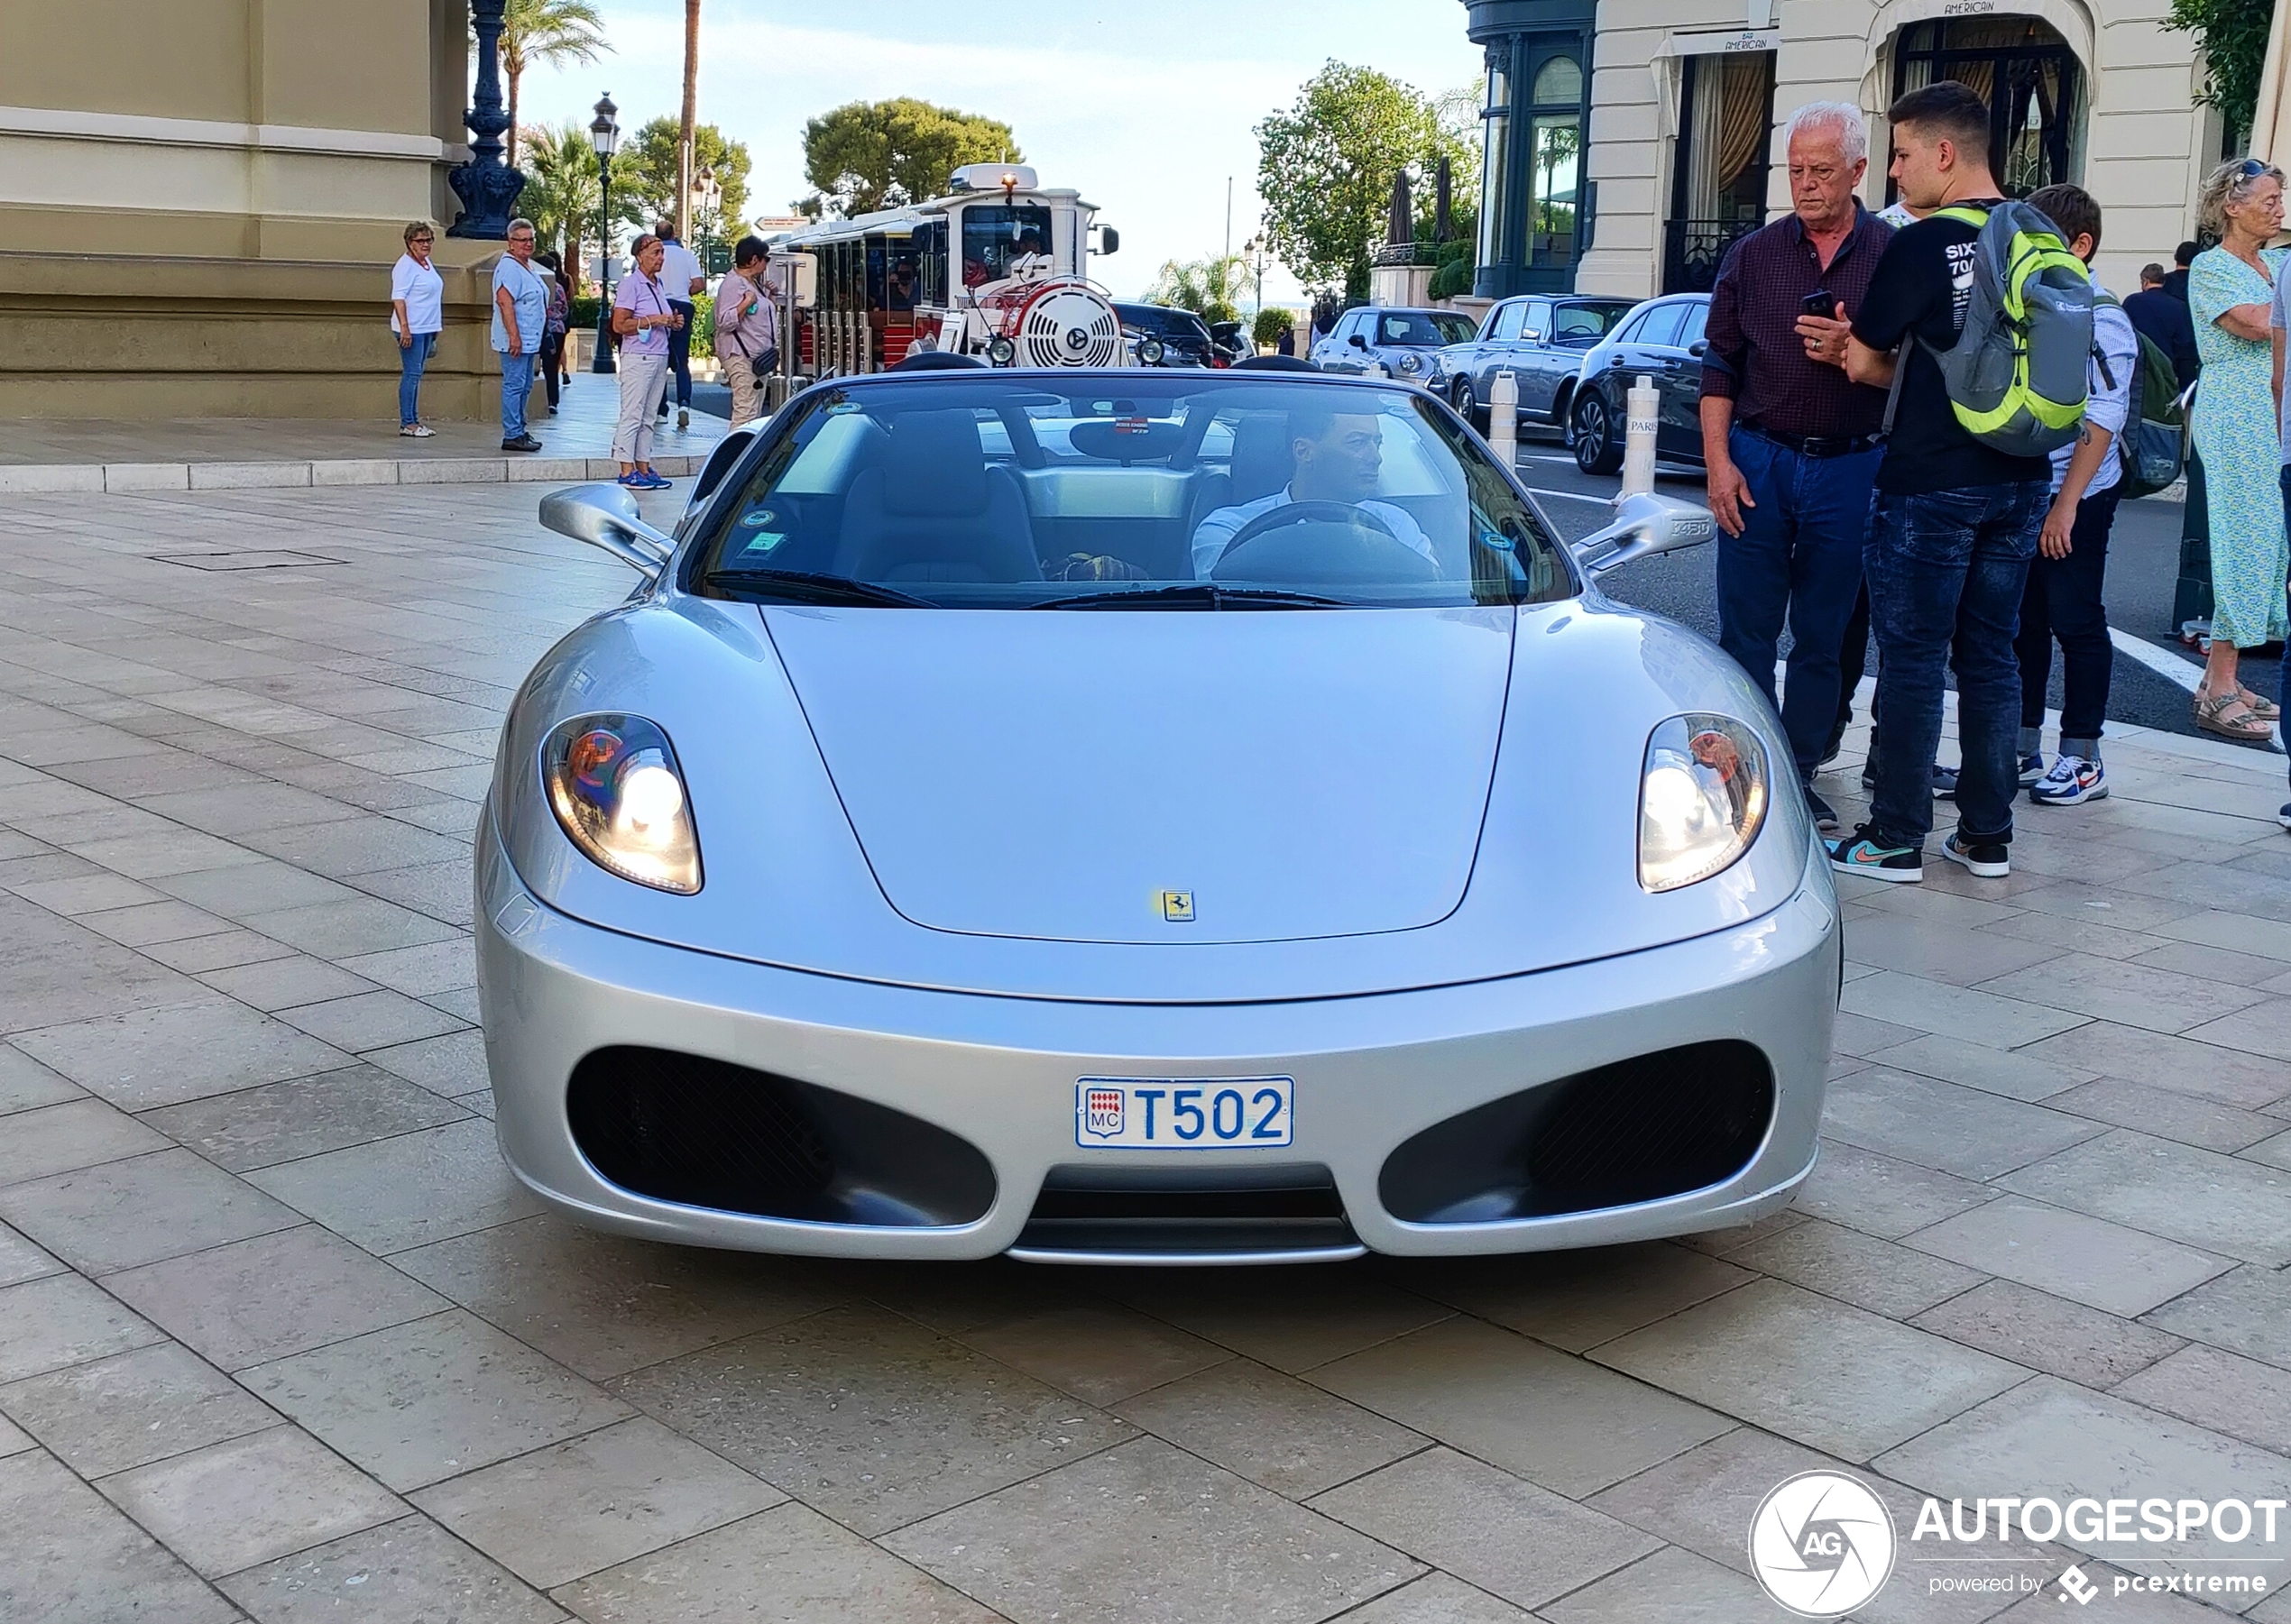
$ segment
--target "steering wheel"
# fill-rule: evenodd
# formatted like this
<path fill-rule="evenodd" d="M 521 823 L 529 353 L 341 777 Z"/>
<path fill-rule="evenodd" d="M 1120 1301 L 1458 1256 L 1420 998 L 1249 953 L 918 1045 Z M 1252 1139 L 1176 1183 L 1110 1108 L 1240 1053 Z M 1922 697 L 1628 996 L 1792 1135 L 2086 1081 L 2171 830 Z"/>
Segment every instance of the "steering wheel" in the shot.
<path fill-rule="evenodd" d="M 1269 510 L 1247 523 L 1222 552 L 1210 573 L 1212 581 L 1288 581 L 1304 583 L 1430 583 L 1440 578 L 1437 565 L 1398 538 L 1387 521 L 1371 510 L 1341 501 L 1312 500 L 1289 503 Z M 1340 526 L 1345 534 L 1335 541 L 1279 533 L 1304 525 Z"/>

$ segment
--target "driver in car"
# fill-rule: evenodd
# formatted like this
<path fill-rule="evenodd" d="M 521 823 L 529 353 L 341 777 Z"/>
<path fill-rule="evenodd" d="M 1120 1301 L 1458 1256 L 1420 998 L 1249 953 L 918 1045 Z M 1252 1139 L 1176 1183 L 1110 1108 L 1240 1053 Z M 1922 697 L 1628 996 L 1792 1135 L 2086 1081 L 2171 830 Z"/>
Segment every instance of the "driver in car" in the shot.
<path fill-rule="evenodd" d="M 1262 516 L 1295 502 L 1330 502 L 1358 508 L 1408 547 L 1437 564 L 1433 545 L 1407 510 L 1390 503 L 1371 500 L 1381 482 L 1382 430 L 1378 414 L 1313 407 L 1293 413 L 1289 428 L 1295 472 L 1286 488 L 1256 500 L 1215 510 L 1203 519 L 1192 539 L 1191 551 L 1196 579 L 1208 580 L 1234 537 Z"/>

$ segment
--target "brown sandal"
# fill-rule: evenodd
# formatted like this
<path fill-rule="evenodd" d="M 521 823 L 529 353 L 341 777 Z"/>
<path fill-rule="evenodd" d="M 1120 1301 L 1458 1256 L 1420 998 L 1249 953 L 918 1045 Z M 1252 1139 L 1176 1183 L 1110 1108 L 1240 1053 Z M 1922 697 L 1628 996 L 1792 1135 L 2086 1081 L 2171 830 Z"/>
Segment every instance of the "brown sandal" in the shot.
<path fill-rule="evenodd" d="M 2248 689 L 2239 686 L 2237 695 L 2257 718 L 2271 724 L 2280 719 L 2281 711 L 2277 705 Z"/>
<path fill-rule="evenodd" d="M 2198 695 L 2193 705 L 2193 720 L 2200 730 L 2241 744 L 2268 745 L 2272 739 L 2272 725 L 2259 718 L 2236 692 L 2205 697 Z M 2240 711 L 2240 715 L 2229 716 L 2230 710 Z"/>

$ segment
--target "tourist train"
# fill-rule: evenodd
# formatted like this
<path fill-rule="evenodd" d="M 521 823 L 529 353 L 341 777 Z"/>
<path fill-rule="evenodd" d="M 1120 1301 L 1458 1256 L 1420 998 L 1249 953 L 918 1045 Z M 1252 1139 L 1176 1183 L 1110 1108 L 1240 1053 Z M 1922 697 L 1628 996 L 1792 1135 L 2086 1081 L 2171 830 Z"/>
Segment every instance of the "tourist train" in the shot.
<path fill-rule="evenodd" d="M 844 376 L 886 370 L 918 349 L 978 356 L 999 367 L 1108 367 L 1136 363 L 1109 294 L 1088 276 L 1094 233 L 1100 256 L 1118 251 L 1118 233 L 1094 224 L 1096 209 L 1072 190 L 1043 188 L 1034 169 L 1017 164 L 973 164 L 954 171 L 948 195 L 913 206 L 821 223 L 774 239 L 773 254 L 806 253 L 816 261 L 815 303 L 800 324 L 796 362 L 813 377 Z"/>

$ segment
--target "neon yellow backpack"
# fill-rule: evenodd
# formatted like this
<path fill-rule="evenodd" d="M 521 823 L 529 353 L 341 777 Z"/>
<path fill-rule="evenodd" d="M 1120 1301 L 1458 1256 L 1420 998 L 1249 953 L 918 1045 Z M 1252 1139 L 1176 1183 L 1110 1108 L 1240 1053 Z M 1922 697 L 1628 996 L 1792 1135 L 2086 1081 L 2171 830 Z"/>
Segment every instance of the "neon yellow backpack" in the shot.
<path fill-rule="evenodd" d="M 1969 435 L 1984 445 L 2013 456 L 2039 457 L 2075 439 L 2085 413 L 2094 291 L 2086 267 L 2071 252 L 2054 222 L 2028 203 L 2013 200 L 1986 209 L 1955 206 L 1934 214 L 1974 227 L 1973 285 L 1963 326 L 1952 349 L 1923 345 L 1939 367 L 1955 417 Z M 1907 361 L 1897 372 L 1885 425 L 1890 432 Z"/>

